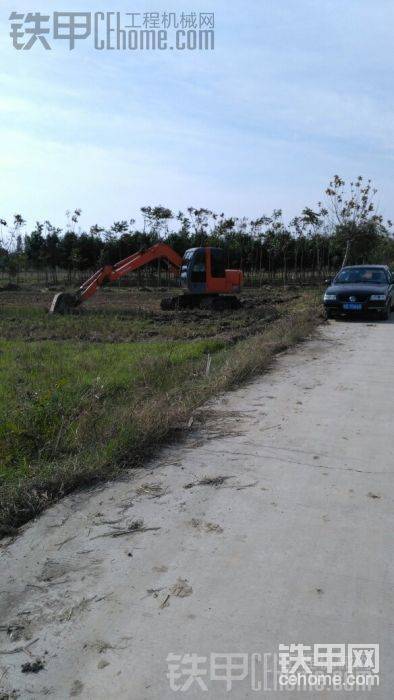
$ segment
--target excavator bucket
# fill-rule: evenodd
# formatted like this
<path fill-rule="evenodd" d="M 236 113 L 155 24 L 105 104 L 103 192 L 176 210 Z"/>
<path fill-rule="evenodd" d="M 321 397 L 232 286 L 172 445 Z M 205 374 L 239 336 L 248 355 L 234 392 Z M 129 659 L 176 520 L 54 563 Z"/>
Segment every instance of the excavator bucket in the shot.
<path fill-rule="evenodd" d="M 49 312 L 51 314 L 57 313 L 58 314 L 66 314 L 70 313 L 75 309 L 79 302 L 78 297 L 74 294 L 60 292 L 55 295 L 52 301 L 51 306 Z"/>

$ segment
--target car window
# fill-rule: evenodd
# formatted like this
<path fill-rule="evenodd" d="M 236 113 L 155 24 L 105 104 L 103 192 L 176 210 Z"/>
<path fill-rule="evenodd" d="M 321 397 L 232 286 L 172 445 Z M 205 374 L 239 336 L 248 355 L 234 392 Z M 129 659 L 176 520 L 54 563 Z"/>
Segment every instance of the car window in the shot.
<path fill-rule="evenodd" d="M 350 283 L 371 284 L 387 284 L 387 278 L 384 270 L 371 268 L 348 268 L 350 269 L 345 269 L 340 272 L 335 279 L 335 283 L 342 284 Z"/>

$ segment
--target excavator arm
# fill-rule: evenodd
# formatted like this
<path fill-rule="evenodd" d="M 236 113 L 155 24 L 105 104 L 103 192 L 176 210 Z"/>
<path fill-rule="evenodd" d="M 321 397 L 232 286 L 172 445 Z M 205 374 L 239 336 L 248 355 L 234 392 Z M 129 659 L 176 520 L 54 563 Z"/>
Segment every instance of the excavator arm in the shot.
<path fill-rule="evenodd" d="M 94 295 L 98 288 L 106 284 L 114 282 L 130 272 L 135 270 L 158 259 L 165 259 L 174 271 L 179 271 L 182 261 L 182 257 L 168 245 L 163 243 L 157 243 L 149 248 L 138 252 L 120 261 L 114 265 L 106 265 L 93 274 L 90 278 L 83 283 L 77 292 L 73 294 L 67 293 L 59 293 L 55 295 L 50 308 L 50 313 L 67 313 Z"/>

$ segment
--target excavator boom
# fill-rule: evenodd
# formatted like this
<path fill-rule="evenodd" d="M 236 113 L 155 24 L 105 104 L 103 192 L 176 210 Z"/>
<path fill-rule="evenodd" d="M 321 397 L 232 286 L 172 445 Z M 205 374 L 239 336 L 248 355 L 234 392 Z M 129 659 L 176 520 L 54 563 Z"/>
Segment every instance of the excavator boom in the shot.
<path fill-rule="evenodd" d="M 158 243 L 147 249 L 142 250 L 120 261 L 114 265 L 106 265 L 93 274 L 89 279 L 84 282 L 75 294 L 65 293 L 59 293 L 55 295 L 50 308 L 50 313 L 67 313 L 94 295 L 98 288 L 106 284 L 114 282 L 130 272 L 135 270 L 158 259 L 165 259 L 169 264 L 172 269 L 178 272 L 182 263 L 182 258 L 168 245 L 164 243 Z"/>

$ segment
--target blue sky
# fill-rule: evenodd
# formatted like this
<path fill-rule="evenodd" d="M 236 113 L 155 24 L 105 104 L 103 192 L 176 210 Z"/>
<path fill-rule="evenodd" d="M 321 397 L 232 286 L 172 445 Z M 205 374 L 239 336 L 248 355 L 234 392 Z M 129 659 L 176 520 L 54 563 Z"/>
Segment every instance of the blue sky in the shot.
<path fill-rule="evenodd" d="M 390 0 L 217 0 L 211 3 L 158 2 L 119 0 L 115 3 L 74 1 L 71 9 L 85 11 L 215 11 L 217 48 L 211 52 L 136 52 L 94 51 L 89 39 L 79 43 L 71 53 L 62 42 L 52 42 L 53 51 L 44 51 L 37 45 L 29 51 L 14 51 L 9 36 L 9 12 L 69 10 L 71 5 L 41 0 L 38 6 L 6 2 L 2 3 L 0 18 L 0 151 L 1 165 L 0 216 L 10 220 L 14 212 L 21 212 L 31 225 L 37 219 L 64 225 L 66 210 L 80 207 L 83 211 L 82 224 L 109 224 L 115 219 L 136 218 L 141 205 L 165 204 L 176 211 L 191 205 L 252 217 L 283 207 L 287 218 L 319 200 L 331 176 L 336 172 L 347 179 L 362 174 L 372 178 L 379 190 L 380 211 L 387 216 L 394 216 L 392 204 L 394 193 L 393 163 L 394 132 L 393 51 L 394 3 Z"/>

